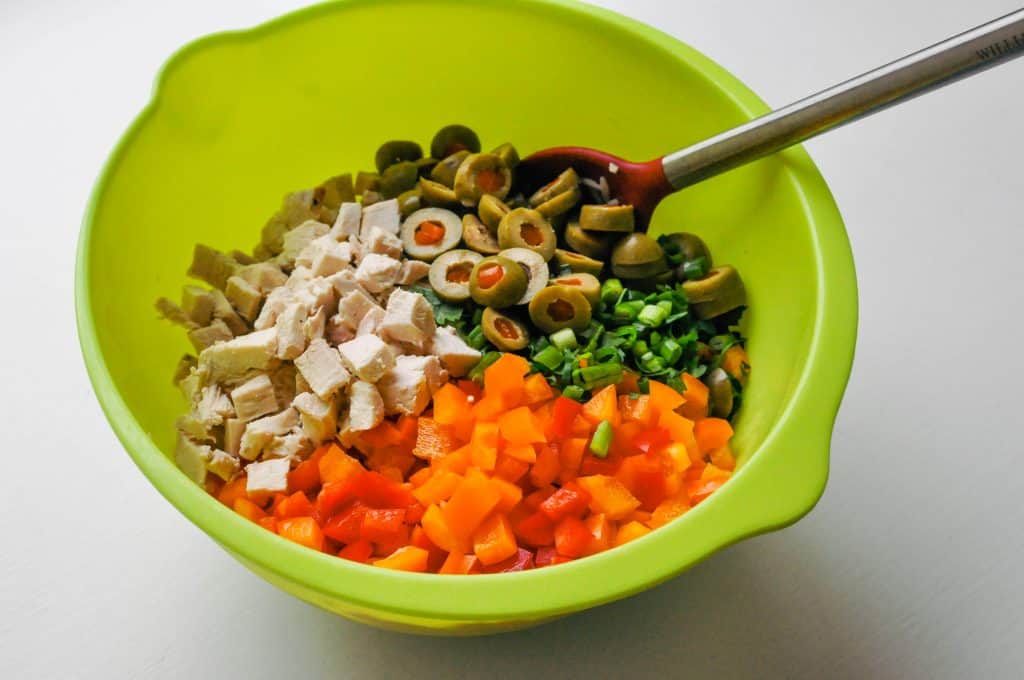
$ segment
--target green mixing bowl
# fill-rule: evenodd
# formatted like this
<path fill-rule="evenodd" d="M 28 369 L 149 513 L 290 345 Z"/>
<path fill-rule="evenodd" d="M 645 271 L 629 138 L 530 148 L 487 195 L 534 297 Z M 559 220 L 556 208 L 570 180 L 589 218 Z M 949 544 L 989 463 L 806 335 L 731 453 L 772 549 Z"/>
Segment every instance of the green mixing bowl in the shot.
<path fill-rule="evenodd" d="M 159 295 L 176 296 L 197 240 L 225 249 L 250 247 L 284 192 L 308 187 L 337 172 L 370 168 L 376 145 L 392 137 L 426 140 L 442 125 L 458 121 L 474 127 L 488 146 L 511 140 L 523 151 L 567 144 L 601 148 L 628 158 L 647 159 L 689 144 L 768 110 L 750 90 L 706 57 L 662 33 L 616 14 L 566 0 L 520 0 L 514 3 L 454 0 L 352 0 L 305 9 L 251 30 L 206 37 L 177 52 L 159 76 L 152 100 L 122 139 L 98 181 L 80 236 L 76 284 L 78 325 L 85 361 L 99 401 L 126 450 L 155 487 L 186 516 L 250 569 L 297 597 L 344 616 L 388 628 L 447 634 L 490 632 L 528 626 L 639 592 L 658 584 L 740 539 L 792 523 L 812 508 L 826 485 L 831 430 L 853 359 L 857 312 L 855 273 L 846 232 L 829 191 L 807 154 L 798 147 L 687 190 L 664 202 L 655 216 L 654 231 L 684 228 L 704 236 L 719 262 L 737 265 L 750 291 L 747 327 L 753 374 L 737 427 L 738 473 L 719 492 L 679 520 L 627 545 L 574 563 L 516 574 L 458 577 L 400 573 L 349 562 L 291 544 L 228 510 L 180 473 L 171 460 L 174 421 L 185 405 L 169 381 L 177 359 L 188 347 L 180 330 L 157 320 L 152 303 Z"/>

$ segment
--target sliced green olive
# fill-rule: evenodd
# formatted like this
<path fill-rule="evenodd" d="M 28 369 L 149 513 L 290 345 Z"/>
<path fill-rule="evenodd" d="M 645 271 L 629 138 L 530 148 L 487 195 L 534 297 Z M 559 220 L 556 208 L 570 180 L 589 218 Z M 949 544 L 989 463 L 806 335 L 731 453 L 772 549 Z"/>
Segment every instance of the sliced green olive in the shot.
<path fill-rule="evenodd" d="M 468 151 L 472 153 L 479 153 L 481 149 L 479 137 L 472 129 L 462 125 L 454 124 L 445 127 L 438 131 L 432 141 L 430 149 L 432 157 L 439 158 L 445 158 L 459 151 Z"/>
<path fill-rule="evenodd" d="M 536 207 L 549 201 L 559 195 L 574 189 L 578 190 L 579 184 L 579 177 L 573 168 L 569 168 L 549 183 L 538 190 L 530 197 L 529 202 L 532 207 Z"/>
<path fill-rule="evenodd" d="M 498 242 L 503 249 L 510 248 L 526 248 L 537 252 L 546 262 L 552 258 L 557 246 L 557 238 L 553 229 L 544 216 L 535 210 L 524 208 L 518 208 L 511 211 L 502 218 L 498 230 Z"/>
<path fill-rule="evenodd" d="M 564 231 L 564 237 L 568 246 L 577 252 L 588 257 L 603 260 L 609 255 L 615 242 L 615 235 L 584 231 L 580 226 L 578 221 L 570 220 Z"/>
<path fill-rule="evenodd" d="M 386 198 L 393 198 L 417 186 L 419 175 L 415 164 L 410 161 L 402 161 L 389 166 L 380 176 L 378 191 Z"/>
<path fill-rule="evenodd" d="M 415 161 L 419 175 L 422 177 L 429 177 L 430 173 L 439 162 L 439 160 L 432 157 L 426 157 Z"/>
<path fill-rule="evenodd" d="M 397 197 L 401 216 L 404 218 L 423 207 L 422 194 L 418 186 L 417 187 L 404 192 Z"/>
<path fill-rule="evenodd" d="M 474 214 L 465 214 L 462 219 L 463 239 L 467 247 L 479 253 L 486 255 L 496 255 L 501 249 L 495 236 Z"/>
<path fill-rule="evenodd" d="M 538 329 L 547 334 L 553 333 L 565 328 L 571 328 L 578 331 L 586 328 L 590 324 L 592 313 L 591 306 L 583 294 L 576 287 L 550 286 L 538 292 L 529 304 L 529 312 L 531 320 Z"/>
<path fill-rule="evenodd" d="M 728 418 L 732 413 L 734 402 L 734 395 L 732 383 L 727 373 L 721 368 L 715 368 L 704 380 L 709 389 L 710 402 L 712 415 L 719 418 Z"/>
<path fill-rule="evenodd" d="M 452 249 L 458 244 L 462 236 L 462 226 L 460 218 L 453 212 L 439 208 L 423 208 L 409 215 L 402 223 L 400 234 L 405 252 L 409 257 L 430 262 L 443 253 Z"/>
<path fill-rule="evenodd" d="M 379 173 L 383 174 L 385 170 L 394 164 L 407 161 L 411 162 L 421 159 L 423 155 L 421 146 L 413 141 L 398 140 L 386 142 L 377 149 L 375 156 L 375 164 Z"/>
<path fill-rule="evenodd" d="M 580 227 L 587 231 L 626 233 L 633 232 L 635 228 L 635 219 L 633 205 L 586 205 L 581 209 L 580 220 Z"/>
<path fill-rule="evenodd" d="M 683 261 L 692 261 L 702 257 L 704 258 L 709 268 L 713 265 L 710 250 L 701 238 L 695 234 L 684 232 L 677 232 L 660 237 L 659 240 L 665 243 L 666 249 L 675 248 L 680 255 Z"/>
<path fill-rule="evenodd" d="M 550 284 L 578 289 L 592 306 L 596 306 L 600 300 L 601 294 L 601 285 L 596 276 L 586 273 L 576 273 L 572 274 L 551 279 Z"/>
<path fill-rule="evenodd" d="M 503 217 L 511 211 L 511 208 L 500 199 L 492 195 L 483 195 L 480 200 L 477 211 L 481 220 L 492 232 L 496 234 L 499 225 Z"/>
<path fill-rule="evenodd" d="M 455 303 L 467 301 L 471 296 L 469 284 L 472 271 L 476 264 L 482 260 L 483 256 L 479 253 L 463 249 L 459 249 L 446 252 L 439 256 L 431 265 L 428 275 L 429 284 L 443 301 Z"/>
<path fill-rule="evenodd" d="M 380 175 L 376 173 L 361 171 L 356 176 L 354 187 L 356 195 L 363 195 L 368 191 L 376 191 L 379 187 Z"/>
<path fill-rule="evenodd" d="M 363 193 L 361 200 L 362 206 L 367 207 L 384 200 L 383 194 L 376 190 L 368 190 Z"/>
<path fill-rule="evenodd" d="M 460 151 L 446 157 L 435 165 L 432 169 L 429 174 L 430 179 L 449 188 L 453 188 L 456 175 L 459 168 L 466 159 L 472 154 L 468 151 Z"/>
<path fill-rule="evenodd" d="M 491 307 L 487 307 L 482 314 L 481 325 L 484 336 L 500 351 L 512 352 L 524 349 L 528 344 L 530 339 L 529 332 L 526 326 Z"/>
<path fill-rule="evenodd" d="M 707 276 L 699 280 L 683 282 L 683 289 L 697 316 L 703 319 L 710 319 L 734 310 L 746 304 L 745 287 L 736 269 L 729 265 L 721 265 L 710 270 Z"/>
<path fill-rule="evenodd" d="M 552 217 L 569 213 L 579 202 L 581 198 L 581 194 L 579 188 L 575 188 L 559 195 L 537 206 L 536 210 L 546 217 Z"/>
<path fill-rule="evenodd" d="M 493 150 L 491 153 L 500 157 L 509 169 L 514 169 L 520 163 L 520 157 L 516 148 L 510 143 L 504 143 Z"/>
<path fill-rule="evenodd" d="M 472 154 L 465 159 L 458 169 L 454 182 L 454 189 L 458 198 L 464 206 L 475 207 L 483 195 L 491 195 L 501 199 L 505 198 L 511 189 L 512 183 L 512 173 L 498 156 L 487 154 Z"/>
<path fill-rule="evenodd" d="M 557 249 L 554 256 L 555 261 L 560 265 L 569 267 L 573 273 L 584 273 L 596 276 L 600 275 L 604 267 L 604 263 L 600 261 L 567 250 Z"/>
<path fill-rule="evenodd" d="M 516 247 L 503 250 L 498 255 L 518 263 L 526 275 L 528 280 L 527 289 L 516 303 L 520 305 L 529 303 L 536 294 L 548 284 L 550 273 L 546 262 L 541 255 L 534 250 L 526 248 Z"/>
<path fill-rule="evenodd" d="M 434 206 L 443 206 L 456 205 L 458 202 L 454 191 L 450 188 L 442 184 L 421 177 L 418 184 L 422 197 L 422 201 L 426 204 Z"/>
<path fill-rule="evenodd" d="M 664 251 L 657 241 L 644 233 L 633 233 L 619 241 L 613 250 L 611 257 L 612 271 L 618 278 L 643 279 L 655 276 L 668 270 L 668 265 L 665 259 Z"/>
<path fill-rule="evenodd" d="M 484 258 L 474 266 L 470 276 L 470 290 L 472 299 L 478 304 L 499 309 L 514 305 L 526 291 L 528 283 L 527 276 L 518 263 L 501 256 L 492 256 Z"/>

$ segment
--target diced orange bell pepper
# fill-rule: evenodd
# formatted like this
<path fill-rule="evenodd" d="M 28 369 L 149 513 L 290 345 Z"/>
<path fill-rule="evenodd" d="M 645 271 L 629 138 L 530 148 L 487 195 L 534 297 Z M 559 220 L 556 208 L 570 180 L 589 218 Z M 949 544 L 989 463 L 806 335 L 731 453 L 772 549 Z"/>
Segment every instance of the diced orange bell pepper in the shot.
<path fill-rule="evenodd" d="M 310 457 L 291 470 L 288 476 L 288 488 L 290 492 L 301 491 L 309 493 L 315 492 L 321 483 L 319 468 L 319 461 L 330 449 L 330 443 L 325 443 L 316 448 Z"/>
<path fill-rule="evenodd" d="M 455 450 L 444 457 L 431 461 L 431 467 L 437 470 L 448 470 L 463 475 L 471 463 L 472 455 L 472 448 L 469 444 Z"/>
<path fill-rule="evenodd" d="M 517 553 L 518 547 L 514 533 L 506 515 L 500 513 L 496 513 L 485 520 L 473 534 L 473 552 L 484 566 L 498 563 Z"/>
<path fill-rule="evenodd" d="M 573 419 L 569 432 L 569 435 L 573 437 L 578 437 L 589 438 L 597 426 L 581 414 Z"/>
<path fill-rule="evenodd" d="M 419 417 L 417 424 L 417 434 L 415 446 L 412 452 L 414 456 L 428 460 L 443 457 L 456 448 L 457 442 L 450 426 L 442 424 L 431 418 Z"/>
<path fill-rule="evenodd" d="M 733 435 L 733 429 L 727 420 L 719 418 L 706 418 L 694 424 L 694 434 L 700 453 L 705 455 L 728 444 Z"/>
<path fill-rule="evenodd" d="M 363 466 L 354 458 L 348 455 L 336 444 L 332 444 L 318 462 L 319 475 L 322 483 L 326 484 L 334 482 L 341 482 L 353 478 L 364 471 Z"/>
<path fill-rule="evenodd" d="M 258 522 L 262 519 L 268 516 L 258 505 L 246 498 L 236 498 L 233 505 L 234 511 L 240 515 L 253 522 Z"/>
<path fill-rule="evenodd" d="M 276 518 L 268 515 L 268 516 L 261 518 L 257 522 L 260 526 L 274 533 L 278 533 L 278 522 Z"/>
<path fill-rule="evenodd" d="M 372 561 L 374 565 L 379 567 L 396 570 L 414 572 L 426 572 L 430 553 L 426 550 L 412 545 L 407 545 L 398 548 L 386 557 Z"/>
<path fill-rule="evenodd" d="M 321 552 L 324 547 L 324 536 L 317 522 L 311 517 L 298 517 L 278 521 L 278 534 L 284 538 Z"/>
<path fill-rule="evenodd" d="M 233 480 L 225 484 L 220 490 L 217 496 L 218 500 L 229 508 L 233 508 L 236 500 L 240 498 L 248 498 L 246 489 L 247 483 L 247 479 L 245 475 L 241 475 Z"/>
<path fill-rule="evenodd" d="M 562 555 L 575 558 L 583 555 L 594 537 L 583 522 L 575 516 L 569 516 L 564 518 L 555 525 L 554 534 L 554 541 L 557 552 Z"/>
<path fill-rule="evenodd" d="M 536 404 L 550 400 L 554 397 L 554 391 L 546 378 L 541 373 L 535 373 L 527 378 L 524 384 L 524 403 L 528 405 Z"/>
<path fill-rule="evenodd" d="M 479 566 L 479 562 L 475 554 L 464 554 L 457 552 L 450 552 L 439 572 L 441 574 L 463 575 L 472 573 Z"/>
<path fill-rule="evenodd" d="M 538 427 L 533 414 L 530 409 L 524 406 L 510 410 L 500 416 L 498 422 L 501 435 L 505 440 L 512 444 L 526 444 L 543 443 L 547 440 L 542 430 Z"/>
<path fill-rule="evenodd" d="M 619 394 L 627 394 L 639 392 L 639 382 L 640 376 L 635 372 L 627 369 L 623 372 L 623 376 L 617 386 L 617 390 Z"/>
<path fill-rule="evenodd" d="M 614 477 L 603 475 L 593 475 L 577 479 L 577 483 L 591 495 L 590 507 L 593 512 L 602 513 L 612 520 L 622 519 L 639 507 L 640 503 L 620 481 Z"/>
<path fill-rule="evenodd" d="M 691 508 L 689 499 L 685 492 L 681 492 L 676 495 L 665 500 L 653 511 L 649 523 L 650 528 L 657 528 L 663 526 L 686 512 Z"/>
<path fill-rule="evenodd" d="M 695 462 L 700 461 L 702 457 L 694 433 L 695 423 L 673 411 L 662 411 L 658 420 L 658 427 L 668 430 L 672 441 L 684 444 L 690 456 L 691 460 Z"/>
<path fill-rule="evenodd" d="M 438 470 L 430 479 L 417 488 L 413 490 L 412 494 L 420 503 L 426 506 L 444 501 L 451 497 L 462 480 L 462 476 L 449 470 Z"/>
<path fill-rule="evenodd" d="M 423 529 L 429 539 L 440 548 L 449 552 L 460 552 L 469 543 L 457 539 L 450 531 L 441 511 L 437 505 L 430 505 L 424 513 L 420 522 Z"/>
<path fill-rule="evenodd" d="M 537 457 L 536 450 L 531 444 L 507 444 L 503 450 L 504 455 L 524 462 L 530 464 L 534 463 Z"/>
<path fill-rule="evenodd" d="M 647 454 L 629 457 L 625 460 L 616 476 L 640 502 L 640 507 L 651 512 L 674 490 L 670 486 L 670 481 L 676 474 L 674 465 L 670 459 L 664 458 L 659 454 Z M 675 487 L 679 484 L 678 477 L 675 478 Z"/>
<path fill-rule="evenodd" d="M 360 450 L 366 452 L 370 452 L 387 447 L 396 446 L 401 442 L 401 434 L 391 421 L 385 419 L 373 429 L 363 432 L 358 435 L 359 444 L 357 445 Z"/>
<path fill-rule="evenodd" d="M 545 487 L 557 479 L 561 470 L 560 447 L 556 442 L 550 442 L 546 444 L 537 445 L 537 458 L 530 471 L 530 481 L 536 487 Z"/>
<path fill-rule="evenodd" d="M 620 527 L 616 533 L 613 546 L 617 547 L 650 533 L 651 529 L 637 521 L 631 521 Z"/>
<path fill-rule="evenodd" d="M 624 422 L 635 421 L 640 423 L 645 426 L 650 427 L 654 422 L 656 418 L 656 413 L 651 404 L 650 396 L 641 394 L 635 398 L 629 395 L 623 395 L 619 396 L 618 400 L 621 417 Z"/>
<path fill-rule="evenodd" d="M 652 406 L 661 413 L 672 411 L 685 403 L 685 398 L 678 392 L 674 389 L 658 381 L 651 380 L 649 383 L 649 394 Z"/>
<path fill-rule="evenodd" d="M 280 519 L 284 519 L 302 517 L 312 517 L 315 513 L 315 507 L 309 500 L 305 493 L 298 491 L 289 496 L 274 508 L 274 516 Z"/>
<path fill-rule="evenodd" d="M 494 472 L 495 478 L 499 478 L 508 482 L 516 483 L 526 475 L 530 468 L 529 464 L 520 460 L 511 457 L 506 454 L 499 454 L 496 466 Z"/>
<path fill-rule="evenodd" d="M 499 441 L 499 427 L 497 423 L 487 422 L 476 422 L 470 444 L 472 448 L 472 464 L 482 470 L 493 471 L 496 464 Z"/>
<path fill-rule="evenodd" d="M 373 545 L 367 541 L 360 540 L 350 544 L 341 549 L 338 554 L 339 557 L 353 561 L 367 563 L 373 554 Z"/>
<path fill-rule="evenodd" d="M 471 411 L 471 418 L 477 422 L 486 421 L 494 421 L 503 413 L 507 410 L 507 406 L 499 395 L 489 395 L 476 401 Z"/>
<path fill-rule="evenodd" d="M 559 451 L 561 467 L 558 478 L 561 483 L 564 484 L 575 479 L 578 473 L 581 463 L 586 452 L 588 442 L 588 438 L 569 438 L 560 442 Z"/>
<path fill-rule="evenodd" d="M 619 425 L 621 420 L 618 408 L 618 396 L 614 385 L 610 385 L 598 391 L 583 407 L 581 414 L 595 426 L 603 421 L 608 421 L 614 426 Z"/>
<path fill-rule="evenodd" d="M 417 489 L 430 480 L 434 474 L 434 470 L 429 467 L 424 467 L 410 475 L 408 480 L 414 489 Z"/>
<path fill-rule="evenodd" d="M 712 464 L 721 469 L 732 471 L 735 469 L 736 461 L 730 446 L 728 444 L 710 452 L 709 457 Z"/>
<path fill-rule="evenodd" d="M 738 345 L 732 345 L 722 356 L 720 364 L 721 368 L 727 373 L 741 383 L 742 386 L 746 386 L 750 373 L 751 368 L 749 359 L 744 349 Z"/>
<path fill-rule="evenodd" d="M 469 417 L 469 407 L 467 395 L 453 384 L 448 383 L 433 394 L 433 418 L 439 423 L 446 425 L 454 425 Z"/>
<path fill-rule="evenodd" d="M 468 540 L 486 517 L 501 501 L 501 492 L 485 477 L 467 476 L 461 483 L 442 511 L 445 522 L 455 538 L 459 540 Z"/>
<path fill-rule="evenodd" d="M 612 545 L 615 532 L 612 523 L 602 514 L 593 514 L 584 519 L 584 524 L 591 535 L 591 539 L 584 551 L 584 554 L 589 555 L 608 550 Z"/>
<path fill-rule="evenodd" d="M 325 519 L 322 524 L 322 531 L 328 537 L 341 543 L 353 543 L 360 540 L 362 532 L 362 524 L 368 509 L 366 505 L 356 501 L 347 507 Z"/>
<path fill-rule="evenodd" d="M 487 397 L 496 396 L 504 405 L 505 409 L 517 406 L 522 402 L 525 391 L 525 377 L 531 368 L 528 362 L 524 357 L 509 353 L 505 353 L 493 364 L 484 370 L 484 391 Z"/>
<path fill-rule="evenodd" d="M 683 395 L 685 403 L 677 409 L 678 413 L 687 418 L 694 421 L 706 418 L 709 412 L 709 389 L 703 382 L 688 373 L 682 373 L 681 378 L 686 389 Z"/>
<path fill-rule="evenodd" d="M 511 512 L 519 503 L 522 500 L 523 494 L 522 488 L 513 483 L 497 477 L 490 478 L 490 483 L 496 487 L 501 495 L 501 499 L 495 508 L 496 512 L 505 513 Z"/>
<path fill-rule="evenodd" d="M 405 509 L 381 509 L 371 508 L 366 511 L 363 520 L 359 538 L 378 544 L 390 543 L 397 540 L 402 534 L 405 528 Z"/>

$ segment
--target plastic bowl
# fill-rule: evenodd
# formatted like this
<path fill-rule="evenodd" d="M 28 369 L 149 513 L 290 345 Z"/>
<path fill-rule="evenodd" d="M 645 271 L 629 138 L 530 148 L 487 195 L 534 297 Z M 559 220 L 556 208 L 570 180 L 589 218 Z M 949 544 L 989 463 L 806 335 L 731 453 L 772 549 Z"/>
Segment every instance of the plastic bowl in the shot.
<path fill-rule="evenodd" d="M 188 348 L 179 330 L 155 319 L 153 299 L 177 294 L 197 240 L 225 249 L 250 246 L 286 191 L 308 187 L 337 172 L 370 168 L 376 145 L 392 136 L 425 141 L 442 125 L 460 121 L 476 128 L 487 146 L 511 140 L 523 151 L 568 144 L 596 147 L 636 160 L 654 157 L 761 114 L 768 109 L 749 89 L 701 54 L 654 29 L 601 9 L 566 1 L 351 0 L 304 9 L 251 30 L 208 36 L 177 52 L 159 75 L 152 100 L 120 142 L 97 183 L 80 236 L 76 284 L 79 333 L 86 364 L 100 403 L 126 450 L 155 487 L 182 513 L 250 569 L 299 598 L 352 619 L 396 629 L 447 634 L 481 633 L 523 627 L 625 597 L 656 585 L 740 539 L 793 523 L 812 508 L 826 485 L 831 428 L 851 367 L 856 331 L 856 282 L 848 239 L 830 192 L 804 150 L 793 149 L 687 190 L 664 203 L 655 216 L 655 230 L 686 228 L 705 236 L 718 261 L 737 265 L 749 287 L 748 337 L 754 372 L 737 427 L 738 472 L 720 491 L 679 520 L 623 547 L 561 566 L 508 575 L 453 577 L 400 573 L 356 564 L 291 544 L 236 515 L 186 479 L 170 461 L 174 421 L 184 404 L 169 379 L 177 358 Z"/>

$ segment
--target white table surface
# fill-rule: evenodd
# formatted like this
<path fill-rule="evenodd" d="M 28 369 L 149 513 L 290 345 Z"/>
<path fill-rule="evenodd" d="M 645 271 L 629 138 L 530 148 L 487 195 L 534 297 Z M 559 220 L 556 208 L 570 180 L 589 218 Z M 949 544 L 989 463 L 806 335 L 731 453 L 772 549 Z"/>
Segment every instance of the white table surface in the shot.
<path fill-rule="evenodd" d="M 161 498 L 122 452 L 91 393 L 77 347 L 72 305 L 73 256 L 79 221 L 93 181 L 112 145 L 147 99 L 156 68 L 178 45 L 211 31 L 250 25 L 295 7 L 289 0 L 181 0 L 166 2 L 0 0 L 0 310 L 0 412 L 5 431 L 0 471 L 0 676 L 5 678 L 544 677 L 1020 678 L 1024 661 L 1024 450 L 1020 434 L 1024 280 L 1024 174 L 1021 162 L 1024 59 L 809 143 L 848 224 L 859 271 L 861 321 L 857 361 L 835 432 L 830 485 L 815 512 L 789 529 L 739 544 L 654 591 L 537 629 L 482 639 L 430 639 L 383 632 L 337 618 L 289 597 L 246 571 Z M 834 0 L 716 1 L 607 0 L 599 3 L 649 22 L 697 47 L 735 73 L 775 106 L 1014 9 L 1015 0 Z"/>

